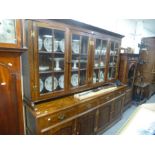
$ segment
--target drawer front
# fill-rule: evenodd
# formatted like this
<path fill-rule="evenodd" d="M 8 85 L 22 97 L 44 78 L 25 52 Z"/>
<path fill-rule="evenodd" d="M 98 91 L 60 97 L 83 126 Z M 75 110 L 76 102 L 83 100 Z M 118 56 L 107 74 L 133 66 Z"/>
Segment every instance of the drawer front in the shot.
<path fill-rule="evenodd" d="M 124 89 L 122 90 L 117 91 L 114 93 L 115 97 L 116 97 L 123 94 L 124 92 L 125 94 L 125 90 Z"/>
<path fill-rule="evenodd" d="M 108 101 L 113 99 L 114 98 L 114 94 L 112 92 L 111 94 L 107 94 L 107 95 L 99 98 L 99 103 L 101 104 Z"/>
<path fill-rule="evenodd" d="M 97 100 L 89 101 L 85 103 L 80 104 L 77 109 L 78 113 L 79 114 L 91 109 L 97 106 L 98 104 L 98 100 L 96 99 Z"/>
<path fill-rule="evenodd" d="M 63 121 L 72 117 L 73 116 L 75 116 L 77 112 L 77 109 L 75 108 L 71 108 L 73 109 L 65 110 L 61 111 L 54 114 L 49 115 L 39 118 L 38 119 L 38 125 L 39 129 L 43 129 L 51 126 L 55 124 Z"/>

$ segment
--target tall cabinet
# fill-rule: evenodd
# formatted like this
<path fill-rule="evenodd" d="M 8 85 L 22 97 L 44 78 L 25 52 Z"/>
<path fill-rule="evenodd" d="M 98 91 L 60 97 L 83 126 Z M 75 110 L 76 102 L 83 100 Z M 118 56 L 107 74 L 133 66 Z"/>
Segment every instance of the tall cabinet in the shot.
<path fill-rule="evenodd" d="M 155 44 L 154 46 L 155 41 L 155 37 L 145 37 L 147 38 L 142 38 L 142 43 L 143 47 L 140 50 L 139 62 L 137 70 L 136 78 L 135 89 L 135 94 L 136 94 L 135 98 L 138 100 L 142 101 L 147 99 L 155 93 Z"/>
<path fill-rule="evenodd" d="M 124 51 L 125 53 L 122 53 L 121 52 L 120 57 L 119 74 L 119 79 L 120 81 L 128 86 L 128 89 L 126 91 L 126 96 L 124 104 L 124 110 L 128 108 L 130 106 L 131 106 L 133 98 L 133 91 L 135 79 L 136 72 L 138 60 L 139 60 L 139 54 L 137 54 L 129 53 L 125 52 L 126 50 L 125 48 Z"/>
<path fill-rule="evenodd" d="M 21 24 L 20 20 L 11 20 L 7 19 L 5 20 L 0 20 L 0 73 L 0 124 L 0 134 L 5 134 L 9 135 L 16 134 L 24 134 L 23 113 L 22 97 L 21 82 L 21 63 L 20 56 L 23 51 L 21 47 Z"/>
<path fill-rule="evenodd" d="M 24 53 L 22 57 L 23 67 L 24 99 L 26 110 L 27 132 L 33 134 L 39 133 L 52 134 L 64 133 L 85 134 L 93 134 L 98 131 L 96 122 L 98 110 L 92 109 L 91 108 L 97 108 L 98 102 L 94 101 L 88 104 L 76 101 L 74 94 L 87 91 L 96 91 L 93 89 L 100 90 L 100 86 L 108 85 L 113 82 L 118 78 L 118 74 L 119 50 L 122 36 L 121 35 L 104 30 L 82 23 L 70 20 L 26 20 L 25 25 L 27 33 L 27 38 L 28 53 Z M 42 118 L 36 121 L 40 124 L 36 124 L 35 119 L 40 118 L 36 115 L 36 111 L 39 115 L 43 112 L 38 109 L 38 106 L 44 109 L 43 115 L 48 117 L 43 122 Z M 111 103 L 112 107 L 110 113 L 115 109 L 118 109 L 113 100 Z M 121 96 L 121 100 L 119 108 L 120 112 L 123 104 L 123 96 Z M 47 116 L 52 112 L 54 112 L 55 118 Z M 70 121 L 66 121 L 69 115 L 71 117 Z M 45 124 L 46 120 L 49 121 L 49 125 Z M 89 113 L 83 112 L 87 109 Z M 109 121 L 113 120 L 111 117 Z M 62 110 L 66 111 L 61 113 Z M 123 86 L 121 89 L 125 89 Z M 59 122 L 59 126 L 56 124 Z"/>

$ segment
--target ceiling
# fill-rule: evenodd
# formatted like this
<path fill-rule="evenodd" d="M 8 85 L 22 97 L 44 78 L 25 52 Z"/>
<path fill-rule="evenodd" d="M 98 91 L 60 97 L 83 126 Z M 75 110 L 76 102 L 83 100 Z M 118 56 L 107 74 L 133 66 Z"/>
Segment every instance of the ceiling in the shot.
<path fill-rule="evenodd" d="M 145 19 L 147 20 L 143 20 L 143 27 L 149 31 L 155 34 L 155 19 Z"/>

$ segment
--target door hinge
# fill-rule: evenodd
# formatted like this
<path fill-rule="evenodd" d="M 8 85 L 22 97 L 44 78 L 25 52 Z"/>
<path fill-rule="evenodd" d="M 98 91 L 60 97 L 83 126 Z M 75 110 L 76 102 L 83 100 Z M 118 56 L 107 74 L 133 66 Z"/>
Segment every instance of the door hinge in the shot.
<path fill-rule="evenodd" d="M 34 37 L 35 36 L 35 32 L 33 31 L 31 31 L 31 37 Z"/>
<path fill-rule="evenodd" d="M 33 87 L 33 91 L 37 91 L 37 86 L 35 84 Z"/>

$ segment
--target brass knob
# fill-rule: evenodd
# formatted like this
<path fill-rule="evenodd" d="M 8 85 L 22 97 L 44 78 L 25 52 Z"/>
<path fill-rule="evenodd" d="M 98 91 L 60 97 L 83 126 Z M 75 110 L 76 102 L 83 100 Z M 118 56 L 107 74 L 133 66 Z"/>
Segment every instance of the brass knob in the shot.
<path fill-rule="evenodd" d="M 9 61 L 8 66 L 11 66 L 12 68 L 12 62 L 11 64 Z"/>
<path fill-rule="evenodd" d="M 86 106 L 87 108 L 91 108 L 91 104 L 87 104 Z"/>
<path fill-rule="evenodd" d="M 65 119 L 65 115 L 64 114 L 60 114 L 58 117 L 59 120 L 64 120 Z"/>
<path fill-rule="evenodd" d="M 50 116 L 47 120 L 50 121 L 51 121 L 51 120 Z"/>
<path fill-rule="evenodd" d="M 110 96 L 106 97 L 107 101 L 110 97 L 108 97 Z"/>
<path fill-rule="evenodd" d="M 2 82 L 1 84 L 2 86 L 6 85 L 6 82 Z"/>

